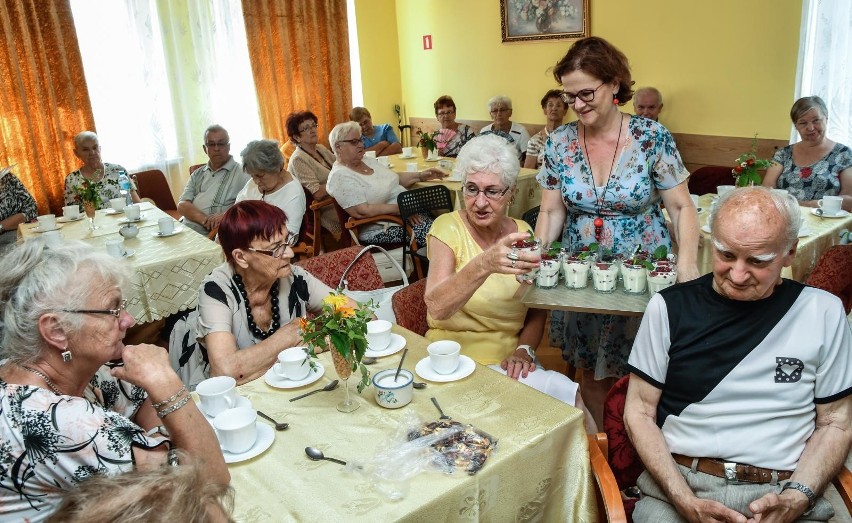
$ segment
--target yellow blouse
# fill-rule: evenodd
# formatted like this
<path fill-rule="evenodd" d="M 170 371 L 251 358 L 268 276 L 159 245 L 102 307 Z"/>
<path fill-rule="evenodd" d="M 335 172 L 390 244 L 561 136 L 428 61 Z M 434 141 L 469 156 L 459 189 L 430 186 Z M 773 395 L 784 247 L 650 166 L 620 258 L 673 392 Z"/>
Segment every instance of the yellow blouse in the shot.
<path fill-rule="evenodd" d="M 516 350 L 519 333 L 523 326 L 528 308 L 514 297 L 520 285 L 514 275 L 491 274 L 460 310 L 446 320 L 435 320 L 427 313 L 428 329 L 426 336 L 431 341 L 449 339 L 461 343 L 461 352 L 482 364 L 498 364 Z M 433 224 L 427 237 L 427 250 L 434 238 L 444 243 L 454 252 L 456 273 L 475 257 L 483 252 L 466 227 L 458 211 L 439 216 Z M 525 222 L 515 219 L 519 231 L 532 230 Z"/>

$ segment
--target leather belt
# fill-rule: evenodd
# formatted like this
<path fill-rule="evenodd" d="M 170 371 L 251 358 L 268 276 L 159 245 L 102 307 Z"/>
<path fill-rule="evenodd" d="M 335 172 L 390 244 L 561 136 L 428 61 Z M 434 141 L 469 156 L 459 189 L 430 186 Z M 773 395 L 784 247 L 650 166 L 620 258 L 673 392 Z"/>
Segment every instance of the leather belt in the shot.
<path fill-rule="evenodd" d="M 695 470 L 733 482 L 764 483 L 775 483 L 789 479 L 794 471 L 775 470 L 748 465 L 722 461 L 710 458 L 697 458 L 697 464 Z M 672 454 L 673 459 L 679 464 L 692 469 L 694 458 L 678 454 Z"/>

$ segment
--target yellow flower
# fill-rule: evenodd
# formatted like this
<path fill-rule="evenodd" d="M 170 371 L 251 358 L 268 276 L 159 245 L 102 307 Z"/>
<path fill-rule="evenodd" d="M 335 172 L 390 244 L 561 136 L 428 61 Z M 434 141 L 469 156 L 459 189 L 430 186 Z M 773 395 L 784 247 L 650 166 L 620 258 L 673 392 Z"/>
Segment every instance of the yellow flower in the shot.
<path fill-rule="evenodd" d="M 347 305 L 348 301 L 347 296 L 331 294 L 323 299 L 323 302 L 332 306 L 334 310 L 339 310 Z"/>
<path fill-rule="evenodd" d="M 341 312 L 343 318 L 354 317 L 355 315 L 355 309 L 351 307 L 340 307 L 336 310 L 340 312 Z"/>

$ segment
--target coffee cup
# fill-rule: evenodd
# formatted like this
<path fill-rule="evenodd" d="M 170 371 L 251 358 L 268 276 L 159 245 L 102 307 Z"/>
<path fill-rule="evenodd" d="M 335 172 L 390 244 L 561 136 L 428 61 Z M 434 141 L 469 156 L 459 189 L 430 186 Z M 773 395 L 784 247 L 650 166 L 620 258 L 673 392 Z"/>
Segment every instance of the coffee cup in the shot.
<path fill-rule="evenodd" d="M 42 235 L 44 239 L 46 244 L 50 247 L 57 247 L 62 244 L 62 233 L 58 230 L 46 231 L 43 235 Z"/>
<path fill-rule="evenodd" d="M 114 239 L 106 242 L 106 249 L 109 254 L 114 257 L 118 258 L 125 257 L 126 251 L 124 244 L 123 239 Z"/>
<path fill-rule="evenodd" d="M 822 210 L 824 215 L 832 216 L 836 215 L 840 213 L 842 204 L 843 198 L 838 196 L 825 196 L 818 201 L 818 205 Z"/>
<path fill-rule="evenodd" d="M 138 204 L 133 204 L 125 207 L 126 218 L 130 221 L 136 221 L 140 219 L 141 212 L 140 208 Z"/>
<path fill-rule="evenodd" d="M 376 151 L 366 151 L 364 154 L 365 157 L 372 158 L 376 158 L 377 156 Z"/>
<path fill-rule="evenodd" d="M 375 351 L 383 351 L 390 345 L 391 337 L 391 322 L 384 320 L 374 320 L 367 323 L 367 332 L 366 336 L 369 349 Z"/>
<path fill-rule="evenodd" d="M 460 352 L 460 344 L 451 340 L 442 340 L 431 343 L 426 347 L 429 354 L 430 364 L 433 370 L 439 374 L 451 374 L 456 370 L 459 364 Z"/>
<path fill-rule="evenodd" d="M 63 207 L 63 215 L 66 219 L 73 220 L 79 218 L 80 212 L 79 205 L 69 205 Z"/>
<path fill-rule="evenodd" d="M 174 220 L 170 217 L 163 217 L 158 220 L 159 233 L 162 235 L 168 235 L 173 233 L 174 229 Z"/>
<path fill-rule="evenodd" d="M 409 157 L 413 156 L 413 148 L 411 147 L 403 147 L 402 150 L 402 156 L 405 157 Z"/>
<path fill-rule="evenodd" d="M 717 188 L 717 193 L 720 198 L 724 196 L 726 194 L 734 190 L 736 186 L 732 185 L 719 185 Z"/>
<path fill-rule="evenodd" d="M 254 446 L 257 438 L 257 413 L 254 409 L 247 407 L 225 409 L 215 416 L 212 423 L 222 449 L 232 454 L 238 454 L 246 452 Z"/>
<path fill-rule="evenodd" d="M 111 207 L 114 211 L 119 212 L 124 211 L 126 205 L 126 201 L 124 197 L 120 197 L 116 198 L 109 199 Z"/>
<path fill-rule="evenodd" d="M 385 167 L 389 167 L 390 165 L 390 161 L 389 157 L 385 156 L 382 156 L 377 159 L 379 164 Z"/>
<path fill-rule="evenodd" d="M 48 214 L 46 215 L 42 215 L 37 217 L 38 224 L 39 230 L 43 232 L 53 230 L 57 228 L 56 223 L 56 218 L 54 214 Z"/>
<path fill-rule="evenodd" d="M 406 165 L 406 172 L 419 172 L 418 166 L 418 162 L 407 162 Z"/>
<path fill-rule="evenodd" d="M 280 378 L 296 381 L 304 379 L 310 373 L 310 366 L 308 360 L 308 356 L 303 347 L 292 347 L 281 351 L 278 355 L 278 361 L 273 367 L 273 373 Z"/>
<path fill-rule="evenodd" d="M 227 376 L 217 376 L 205 380 L 199 383 L 196 388 L 196 392 L 199 396 L 201 404 L 201 408 L 209 417 L 214 417 L 227 409 L 233 408 L 237 403 L 236 381 L 233 377 Z"/>

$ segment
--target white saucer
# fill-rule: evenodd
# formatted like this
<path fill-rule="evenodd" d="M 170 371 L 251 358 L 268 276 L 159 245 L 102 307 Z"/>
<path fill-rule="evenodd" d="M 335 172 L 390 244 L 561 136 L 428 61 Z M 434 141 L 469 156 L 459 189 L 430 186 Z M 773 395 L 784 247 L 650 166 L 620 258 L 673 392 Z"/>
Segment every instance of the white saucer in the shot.
<path fill-rule="evenodd" d="M 453 373 L 447 374 L 438 374 L 431 367 L 428 356 L 418 362 L 415 367 L 416 374 L 423 379 L 435 382 L 450 382 L 462 379 L 473 373 L 476 367 L 476 363 L 470 358 L 464 355 L 460 355 L 459 365 Z"/>
<path fill-rule="evenodd" d="M 48 232 L 56 230 L 63 228 L 63 225 L 57 225 L 54 229 L 44 230 L 41 229 L 39 225 L 31 229 L 30 230 L 34 232 L 41 233 Z"/>
<path fill-rule="evenodd" d="M 60 217 L 56 219 L 57 223 L 64 223 L 75 222 L 83 219 L 86 216 L 81 214 L 76 217 L 77 218 Z"/>
<path fill-rule="evenodd" d="M 144 216 L 140 215 L 139 219 L 134 220 L 130 220 L 132 219 L 126 217 L 118 220 L 119 223 L 138 223 L 145 220 Z"/>
<path fill-rule="evenodd" d="M 274 428 L 267 424 L 258 422 L 256 423 L 257 431 L 257 437 L 255 443 L 250 449 L 245 452 L 237 454 L 233 454 L 223 449 L 222 452 L 225 462 L 229 464 L 241 462 L 256 457 L 265 451 L 270 448 L 275 439 Z"/>
<path fill-rule="evenodd" d="M 112 208 L 109 208 L 105 210 L 105 214 L 111 215 L 118 214 L 123 214 L 126 212 L 123 210 L 116 210 Z"/>
<path fill-rule="evenodd" d="M 798 237 L 806 237 L 812 234 L 812 231 L 807 227 L 801 227 L 798 233 Z"/>
<path fill-rule="evenodd" d="M 413 154 L 409 156 L 399 155 L 398 158 L 401 159 L 411 159 L 416 158 L 416 155 L 413 155 Z"/>
<path fill-rule="evenodd" d="M 406 346 L 406 341 L 404 337 L 395 333 L 391 333 L 391 339 L 389 345 L 383 350 L 379 351 L 368 348 L 365 352 L 365 356 L 368 357 L 378 358 L 388 356 L 396 353 L 402 350 Z"/>
<path fill-rule="evenodd" d="M 438 162 L 443 158 L 440 158 L 436 159 L 426 159 L 423 161 L 433 163 L 435 162 Z"/>
<path fill-rule="evenodd" d="M 158 231 L 153 234 L 152 233 L 152 237 L 157 237 L 161 238 L 170 237 L 175 235 L 181 232 L 184 228 L 183 226 L 177 225 L 176 225 L 171 233 L 167 234 L 162 234 L 162 233 Z"/>
<path fill-rule="evenodd" d="M 817 208 L 815 208 L 810 211 L 813 215 L 822 217 L 823 218 L 841 218 L 849 216 L 851 214 L 847 211 L 841 209 L 837 214 L 831 215 L 823 213 L 822 215 L 817 214 Z"/>
<path fill-rule="evenodd" d="M 282 389 L 292 389 L 311 384 L 319 380 L 324 374 L 324 366 L 318 361 L 314 360 L 316 367 L 316 369 L 311 370 L 305 378 L 301 380 L 291 380 L 277 376 L 271 368 L 264 374 L 264 381 L 271 387 Z"/>
<path fill-rule="evenodd" d="M 123 257 L 126 258 L 132 257 L 136 252 L 136 250 L 134 249 L 126 249 L 126 251 Z"/>
<path fill-rule="evenodd" d="M 709 225 L 703 225 L 701 228 L 702 231 L 709 234 L 710 232 L 711 234 L 711 230 L 709 226 Z"/>
<path fill-rule="evenodd" d="M 237 399 L 233 408 L 241 408 L 245 407 L 248 408 L 252 408 L 251 401 L 247 398 L 241 395 L 237 395 Z M 212 423 L 215 416 L 211 416 L 206 413 L 203 409 L 201 402 L 199 400 L 198 405 L 199 409 L 207 420 Z"/>

